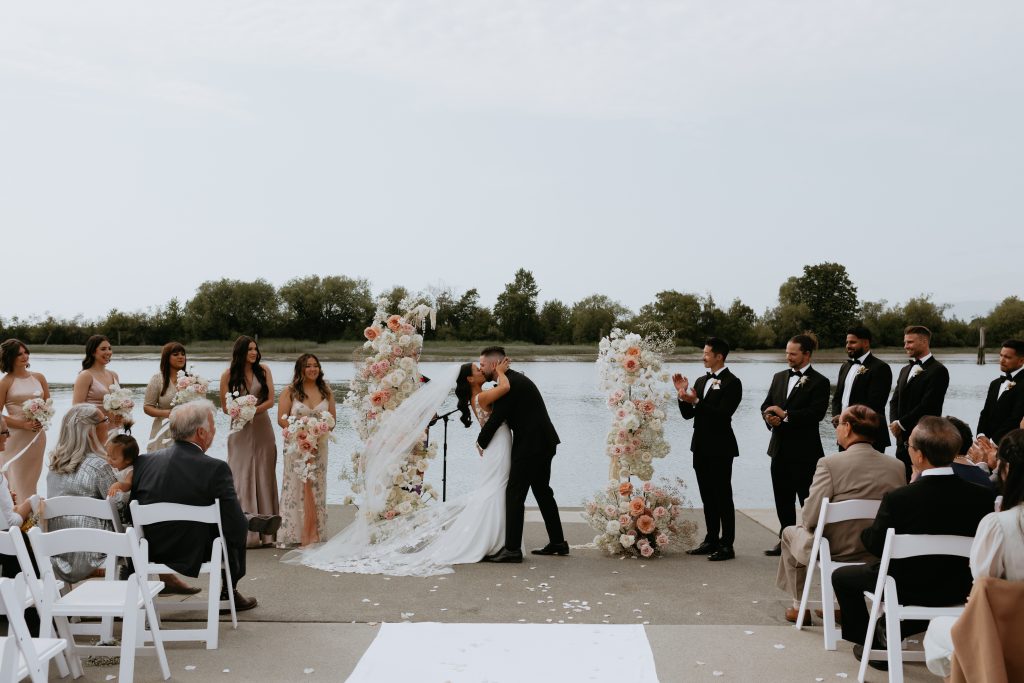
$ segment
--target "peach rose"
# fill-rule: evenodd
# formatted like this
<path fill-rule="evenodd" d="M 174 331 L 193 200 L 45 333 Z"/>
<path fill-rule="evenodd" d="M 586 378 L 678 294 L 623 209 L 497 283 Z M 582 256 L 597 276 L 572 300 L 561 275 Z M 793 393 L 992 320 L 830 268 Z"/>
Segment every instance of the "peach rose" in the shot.
<path fill-rule="evenodd" d="M 370 326 L 364 329 L 364 336 L 367 340 L 372 341 L 376 340 L 380 333 L 380 329 L 374 326 Z"/>
<path fill-rule="evenodd" d="M 313 450 L 313 444 L 309 441 L 301 441 L 298 445 L 300 450 L 304 452 L 309 452 Z"/>
<path fill-rule="evenodd" d="M 645 507 L 645 503 L 643 498 L 637 497 L 631 500 L 629 506 L 630 512 L 633 516 L 637 516 L 643 513 Z"/>
<path fill-rule="evenodd" d="M 629 482 L 622 482 L 619 487 L 619 494 L 623 496 L 627 496 L 631 494 L 633 490 L 633 485 Z"/>
<path fill-rule="evenodd" d="M 622 362 L 623 368 L 628 372 L 634 372 L 638 371 L 640 367 L 640 363 L 636 358 L 631 356 L 627 356 Z"/>
<path fill-rule="evenodd" d="M 638 347 L 632 346 L 628 347 L 625 353 L 628 356 L 638 356 L 641 354 L 641 350 Z"/>
<path fill-rule="evenodd" d="M 654 519 L 652 517 L 645 514 L 640 516 L 637 520 L 637 527 L 640 532 L 644 534 L 649 534 L 653 532 L 656 527 Z"/>
<path fill-rule="evenodd" d="M 391 315 L 387 320 L 387 327 L 391 330 L 396 332 L 401 329 L 402 320 L 399 315 Z"/>

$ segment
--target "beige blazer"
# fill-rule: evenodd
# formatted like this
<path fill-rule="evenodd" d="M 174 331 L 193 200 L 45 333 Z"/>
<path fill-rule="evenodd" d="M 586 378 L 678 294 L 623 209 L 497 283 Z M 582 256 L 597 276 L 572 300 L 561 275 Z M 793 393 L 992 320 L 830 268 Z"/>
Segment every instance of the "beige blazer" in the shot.
<path fill-rule="evenodd" d="M 829 455 L 819 460 L 813 480 L 802 510 L 804 538 L 794 539 L 793 550 L 798 559 L 809 558 L 822 501 L 826 496 L 833 502 L 857 499 L 881 500 L 884 494 L 907 484 L 903 463 L 894 457 L 877 451 L 868 443 L 856 443 L 845 451 Z M 829 539 L 832 558 L 842 561 L 866 560 L 870 557 L 860 540 L 861 531 L 871 524 L 872 520 L 851 520 L 829 525 L 823 535 Z"/>

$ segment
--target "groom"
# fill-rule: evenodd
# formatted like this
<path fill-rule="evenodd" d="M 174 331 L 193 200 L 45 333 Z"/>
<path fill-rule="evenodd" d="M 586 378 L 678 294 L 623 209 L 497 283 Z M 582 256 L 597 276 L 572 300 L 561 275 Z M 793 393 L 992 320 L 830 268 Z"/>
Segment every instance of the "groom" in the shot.
<path fill-rule="evenodd" d="M 522 539 L 524 520 L 524 505 L 528 490 L 532 489 L 543 517 L 550 542 L 542 548 L 531 550 L 536 555 L 569 555 L 569 547 L 564 539 L 557 506 L 549 483 L 551 465 L 559 440 L 539 391 L 534 383 L 522 374 L 508 369 L 506 376 L 510 385 L 510 391 L 494 403 L 492 413 L 478 436 L 477 445 L 485 450 L 501 423 L 507 423 L 513 435 L 510 472 L 506 492 L 506 529 L 505 546 L 498 552 L 482 559 L 489 562 L 518 563 L 523 562 Z M 495 379 L 495 366 L 506 357 L 503 347 L 494 346 L 483 349 L 479 360 L 481 370 L 488 381 Z"/>

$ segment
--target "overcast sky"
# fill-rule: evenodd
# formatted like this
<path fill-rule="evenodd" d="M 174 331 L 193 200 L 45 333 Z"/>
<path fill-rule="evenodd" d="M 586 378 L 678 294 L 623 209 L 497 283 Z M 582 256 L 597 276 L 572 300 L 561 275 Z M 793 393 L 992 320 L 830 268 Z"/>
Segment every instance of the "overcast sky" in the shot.
<path fill-rule="evenodd" d="M 3 289 L 0 314 L 100 315 L 113 307 L 132 310 L 190 296 L 203 279 L 264 277 L 277 285 L 307 273 L 366 277 L 377 291 L 393 285 L 477 287 L 488 306 L 520 266 L 534 271 L 544 301 L 605 293 L 635 310 L 664 288 L 712 294 L 724 305 L 737 296 L 759 311 L 775 302 L 779 284 L 807 264 L 836 260 L 846 265 L 863 299 L 897 302 L 926 291 L 945 302 L 992 301 L 1020 292 L 1024 158 L 1024 2 L 740 0 L 729 2 L 564 0 L 96 3 L 75 1 L 6 4 L 0 23 L 0 213 Z"/>

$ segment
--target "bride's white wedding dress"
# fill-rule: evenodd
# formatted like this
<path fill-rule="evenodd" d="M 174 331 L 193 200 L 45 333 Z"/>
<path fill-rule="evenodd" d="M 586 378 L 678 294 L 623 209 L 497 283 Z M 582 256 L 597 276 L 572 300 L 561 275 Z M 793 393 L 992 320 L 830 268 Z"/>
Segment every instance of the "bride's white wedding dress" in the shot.
<path fill-rule="evenodd" d="M 281 561 L 334 572 L 376 574 L 399 576 L 429 576 L 453 572 L 451 565 L 478 562 L 485 556 L 503 548 L 505 529 L 505 494 L 510 468 L 512 437 L 507 424 L 500 427 L 481 458 L 473 458 L 478 469 L 472 491 L 461 498 L 427 506 L 389 521 L 368 521 L 386 498 L 394 465 L 422 434 L 424 428 L 455 384 L 456 368 L 449 381 L 435 380 L 416 392 L 383 423 L 364 451 L 366 467 L 366 493 L 361 510 L 350 525 L 324 544 L 288 553 Z M 487 421 L 474 396 L 474 411 L 480 420 Z"/>

